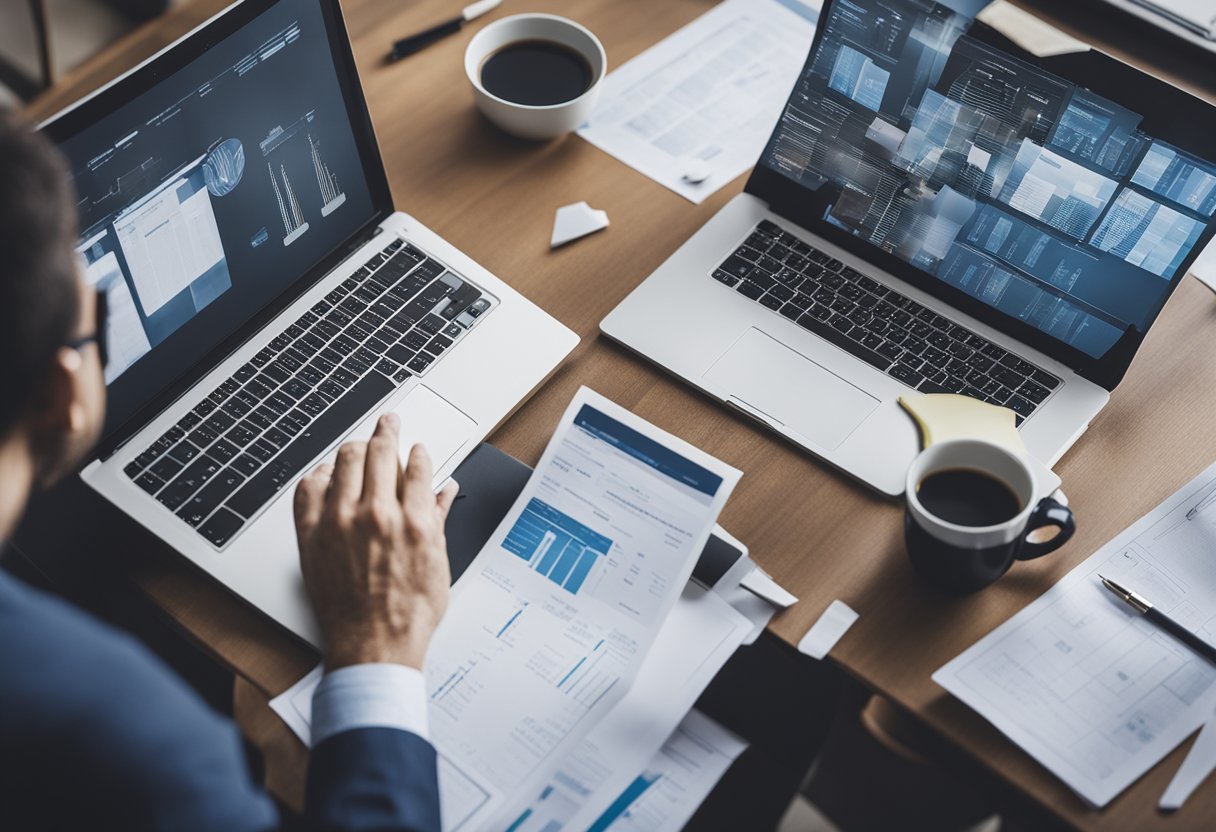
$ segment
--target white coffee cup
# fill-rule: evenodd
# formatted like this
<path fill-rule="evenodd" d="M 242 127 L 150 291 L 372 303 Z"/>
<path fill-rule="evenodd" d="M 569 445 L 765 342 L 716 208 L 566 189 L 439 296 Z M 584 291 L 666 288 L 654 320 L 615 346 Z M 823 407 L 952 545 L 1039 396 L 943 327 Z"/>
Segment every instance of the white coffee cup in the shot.
<path fill-rule="evenodd" d="M 470 41 L 465 54 L 465 70 L 473 89 L 476 105 L 485 116 L 504 131 L 523 138 L 537 140 L 552 139 L 576 129 L 589 119 L 598 99 L 601 83 L 606 73 L 607 63 L 605 50 L 596 36 L 582 25 L 563 17 L 540 13 L 529 13 L 505 17 L 484 27 Z M 574 99 L 553 105 L 529 105 L 512 102 L 494 95 L 486 90 L 481 81 L 481 68 L 487 58 L 509 44 L 531 40 L 551 41 L 576 51 L 586 60 L 591 70 L 592 81 L 587 90 Z"/>

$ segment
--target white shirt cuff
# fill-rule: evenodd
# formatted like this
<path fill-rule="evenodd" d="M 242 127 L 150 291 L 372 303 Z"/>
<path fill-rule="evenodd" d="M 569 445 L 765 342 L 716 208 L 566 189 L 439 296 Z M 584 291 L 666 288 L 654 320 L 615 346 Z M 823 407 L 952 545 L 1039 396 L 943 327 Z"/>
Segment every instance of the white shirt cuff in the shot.
<path fill-rule="evenodd" d="M 312 704 L 311 741 L 314 746 L 333 735 L 358 728 L 374 727 L 395 728 L 429 739 L 424 676 L 419 670 L 394 663 L 370 663 L 350 666 L 326 673 L 314 692 Z"/>

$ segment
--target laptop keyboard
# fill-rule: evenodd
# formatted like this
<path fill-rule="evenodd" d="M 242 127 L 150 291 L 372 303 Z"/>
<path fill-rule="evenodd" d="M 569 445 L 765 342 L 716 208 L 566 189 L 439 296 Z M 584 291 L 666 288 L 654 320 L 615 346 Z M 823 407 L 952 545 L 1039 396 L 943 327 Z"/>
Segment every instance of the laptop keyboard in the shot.
<path fill-rule="evenodd" d="M 1062 380 L 895 291 L 884 286 L 765 220 L 759 223 L 741 245 L 712 272 L 713 278 L 861 359 L 908 386 L 924 393 L 957 393 L 1014 410 L 1018 425 L 1045 401 Z"/>
<path fill-rule="evenodd" d="M 290 325 L 124 468 L 126 475 L 216 547 L 221 548 L 299 473 L 391 392 L 414 376 L 425 375 L 493 305 L 489 296 L 413 246 L 398 239 L 370 258 L 353 274 Z"/>

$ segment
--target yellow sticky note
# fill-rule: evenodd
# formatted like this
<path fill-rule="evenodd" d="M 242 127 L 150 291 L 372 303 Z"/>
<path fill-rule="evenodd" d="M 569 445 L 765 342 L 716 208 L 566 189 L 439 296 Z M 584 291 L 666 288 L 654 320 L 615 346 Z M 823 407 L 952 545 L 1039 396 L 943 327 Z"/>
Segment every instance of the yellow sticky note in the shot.
<path fill-rule="evenodd" d="M 921 434 L 922 446 L 926 448 L 935 443 L 958 438 L 984 439 L 1021 453 L 1026 449 L 1016 428 L 1015 413 L 1009 409 L 993 405 L 962 395 L 944 393 L 936 394 L 912 394 L 901 396 L 899 402 L 917 424 Z"/>

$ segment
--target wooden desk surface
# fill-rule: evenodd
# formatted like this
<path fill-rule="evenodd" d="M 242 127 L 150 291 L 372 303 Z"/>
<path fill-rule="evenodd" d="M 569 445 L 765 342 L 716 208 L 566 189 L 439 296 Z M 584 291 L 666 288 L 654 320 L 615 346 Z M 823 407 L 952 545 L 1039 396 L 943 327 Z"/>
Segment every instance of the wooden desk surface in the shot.
<path fill-rule="evenodd" d="M 390 39 L 442 19 L 452 4 L 438 1 L 344 0 L 348 23 L 397 206 L 413 214 L 577 332 L 583 342 L 557 375 L 490 438 L 500 448 L 531 464 L 536 460 L 577 386 L 586 384 L 746 472 L 721 522 L 748 543 L 756 560 L 802 600 L 771 625 L 777 635 L 794 645 L 832 599 L 843 599 L 862 615 L 831 655 L 834 661 L 1035 801 L 1074 825 L 1087 828 L 1193 828 L 1216 815 L 1216 781 L 1210 782 L 1174 817 L 1159 816 L 1154 805 L 1186 750 L 1179 749 L 1101 813 L 1089 810 L 1065 786 L 929 680 L 932 672 L 1032 600 L 1079 562 L 1216 458 L 1216 434 L 1209 415 L 1216 405 L 1216 300 L 1194 280 L 1186 280 L 1168 306 L 1110 405 L 1057 468 L 1080 522 L 1078 534 L 1064 550 L 1039 562 L 1019 565 L 993 589 L 963 600 L 942 598 L 914 579 L 902 547 L 900 507 L 869 492 L 597 335 L 599 320 L 742 187 L 742 178 L 696 207 L 575 137 L 543 145 L 516 141 L 494 130 L 476 113 L 463 75 L 462 52 L 476 26 L 394 66 L 381 63 Z M 133 578 L 191 634 L 265 694 L 277 694 L 309 669 L 315 658 L 253 612 L 173 560 L 153 556 L 132 566 Z M 1093 6 L 1021 0 L 1073 33 L 1210 100 L 1216 88 L 1205 57 L 1106 10 L 1092 17 Z M 714 5 L 710 0 L 666 0 L 656 3 L 597 0 L 536 0 L 497 12 L 550 11 L 577 19 L 600 36 L 615 67 Z M 195 0 L 69 76 L 33 113 L 42 116 L 153 51 L 224 5 L 223 0 Z M 578 199 L 607 210 L 613 224 L 607 231 L 552 253 L 547 245 L 555 208 Z"/>

